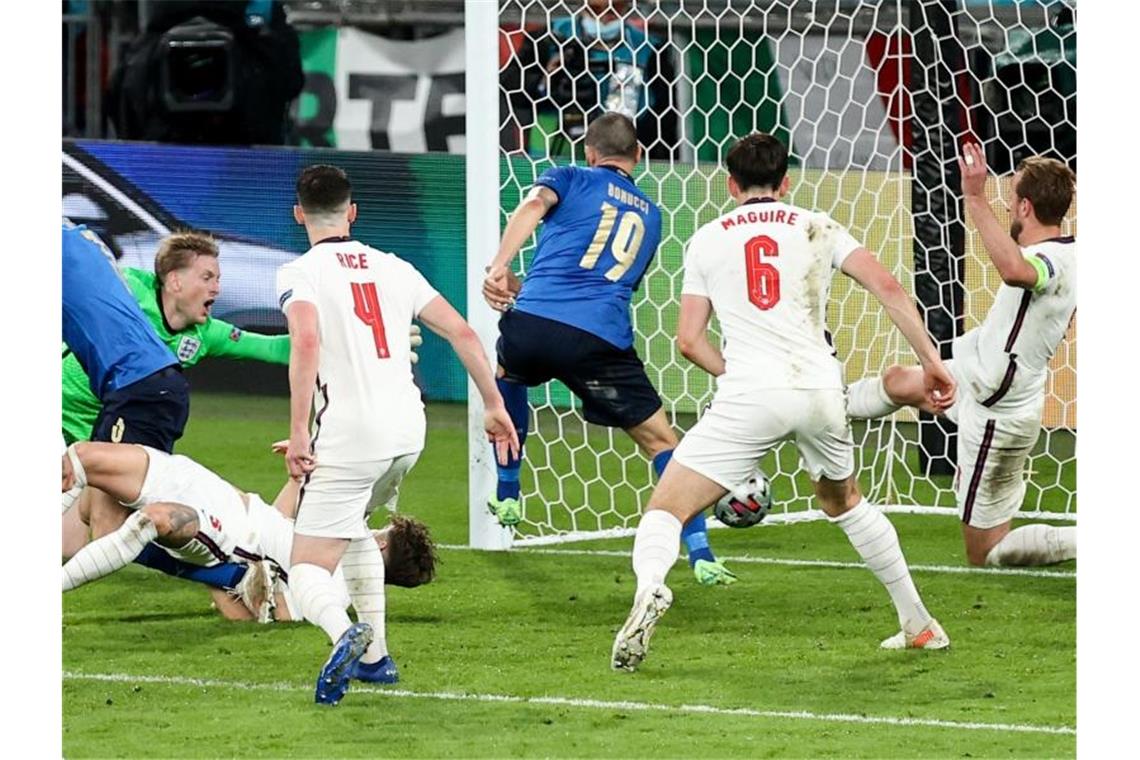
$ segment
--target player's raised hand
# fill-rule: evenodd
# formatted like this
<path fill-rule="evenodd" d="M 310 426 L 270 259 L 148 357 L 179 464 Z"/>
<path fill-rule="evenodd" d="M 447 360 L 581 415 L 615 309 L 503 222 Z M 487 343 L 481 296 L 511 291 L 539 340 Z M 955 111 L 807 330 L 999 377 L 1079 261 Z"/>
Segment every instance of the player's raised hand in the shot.
<path fill-rule="evenodd" d="M 927 402 L 933 408 L 934 412 L 940 414 L 954 404 L 956 392 L 956 384 L 953 377 L 943 362 L 938 360 L 923 368 L 923 377 L 924 395 Z"/>
<path fill-rule="evenodd" d="M 984 152 L 978 144 L 973 142 L 967 142 L 962 147 L 962 154 L 958 159 L 961 177 L 961 189 L 964 196 L 984 196 L 985 185 L 988 172 Z"/>
<path fill-rule="evenodd" d="M 314 469 L 316 465 L 316 459 L 312 456 L 310 437 L 308 431 L 295 432 L 290 438 L 285 453 L 286 464 L 290 477 L 296 480 L 300 480 Z"/>
<path fill-rule="evenodd" d="M 503 406 L 486 409 L 484 415 L 484 427 L 489 441 L 493 443 L 498 463 L 505 466 L 510 462 L 511 458 L 519 459 L 520 446 L 516 429 L 514 424 L 506 410 Z"/>
<path fill-rule="evenodd" d="M 515 297 L 521 288 L 521 282 L 518 278 L 508 267 L 492 267 L 488 271 L 484 280 L 482 292 L 485 299 L 491 308 L 501 312 L 513 305 Z"/>

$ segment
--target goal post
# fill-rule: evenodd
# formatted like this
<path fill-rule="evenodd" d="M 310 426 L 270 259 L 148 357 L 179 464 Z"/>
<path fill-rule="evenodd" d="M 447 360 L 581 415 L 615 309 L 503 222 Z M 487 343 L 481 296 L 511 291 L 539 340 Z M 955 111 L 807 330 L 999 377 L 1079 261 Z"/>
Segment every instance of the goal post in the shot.
<path fill-rule="evenodd" d="M 488 356 L 495 357 L 496 315 L 485 307 L 481 294 L 484 267 L 494 258 L 499 238 L 499 182 L 498 119 L 499 79 L 498 52 L 499 24 L 497 2 L 467 0 L 465 5 L 466 126 L 467 149 L 465 158 L 467 247 L 466 253 L 467 319 L 479 337 Z M 474 548 L 500 550 L 511 546 L 511 531 L 500 526 L 487 509 L 487 498 L 496 482 L 495 464 L 483 427 L 483 404 L 474 382 L 468 377 L 469 544 Z"/>
<path fill-rule="evenodd" d="M 677 354 L 673 342 L 679 308 L 683 245 L 695 229 L 731 207 L 720 159 L 735 139 L 755 130 L 775 133 L 790 144 L 791 203 L 827 212 L 873 250 L 917 299 L 937 340 L 944 343 L 983 319 L 1000 283 L 976 233 L 964 221 L 952 167 L 959 146 L 969 135 L 980 139 L 997 174 L 988 188 L 1000 219 L 1014 166 L 1024 156 L 1045 152 L 1075 164 L 1075 75 L 1074 0 L 885 0 L 881 2 L 778 0 L 613 0 L 614 13 L 583 25 L 583 0 L 467 0 L 468 315 L 491 352 L 498 321 L 479 296 L 482 274 L 508 215 L 539 174 L 551 166 L 582 162 L 584 121 L 608 107 L 632 111 L 646 156 L 634 179 L 663 210 L 663 240 L 632 303 L 635 346 L 678 434 L 690 428 L 714 393 L 712 379 Z M 510 533 L 498 527 L 484 505 L 495 484 L 489 446 L 483 441 L 478 395 L 470 393 L 471 544 L 491 548 L 630 534 L 655 482 L 650 464 L 624 433 L 587 424 L 569 390 L 555 382 L 530 390 L 530 423 L 522 470 L 523 521 Z M 955 515 L 952 477 L 942 429 L 906 410 L 884 420 L 854 423 L 858 477 L 869 498 L 891 511 Z M 1042 433 L 1030 462 L 1023 515 L 1075 520 L 1075 330 L 1074 325 L 1052 363 Z M 848 382 L 880 374 L 891 364 L 916 362 L 882 308 L 845 277 L 834 277 L 827 318 Z M 774 523 L 815 519 L 811 484 L 791 443 L 783 445 L 760 462 L 773 481 Z M 528 244 L 515 266 L 524 279 L 534 251 Z M 1075 234 L 1075 202 L 1065 229 Z M 1033 114 L 1031 102 L 1052 110 Z"/>

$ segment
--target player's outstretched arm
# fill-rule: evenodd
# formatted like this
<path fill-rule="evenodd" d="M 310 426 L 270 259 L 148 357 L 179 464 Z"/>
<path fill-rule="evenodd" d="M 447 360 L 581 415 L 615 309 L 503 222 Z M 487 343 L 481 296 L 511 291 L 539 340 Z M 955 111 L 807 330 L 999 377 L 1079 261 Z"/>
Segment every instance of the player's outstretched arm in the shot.
<path fill-rule="evenodd" d="M 512 281 L 510 271 L 511 264 L 524 244 L 528 241 L 550 209 L 558 203 L 558 195 L 552 190 L 543 186 L 535 186 L 513 213 L 503 232 L 498 252 L 488 267 L 484 285 L 484 296 L 491 307 L 502 312 L 513 301 L 512 286 L 517 286 L 517 280 Z"/>
<path fill-rule="evenodd" d="M 290 346 L 289 375 L 290 397 L 290 444 L 285 458 L 290 477 L 299 479 L 315 467 L 310 445 L 309 420 L 319 364 L 319 351 L 318 312 L 315 304 L 305 301 L 295 301 L 290 304 L 286 313 L 289 331 Z"/>
<path fill-rule="evenodd" d="M 211 318 L 207 324 L 204 333 L 204 345 L 208 355 L 238 359 L 250 359 L 277 364 L 288 364 L 290 356 L 290 344 L 288 335 L 268 335 L 242 330 L 223 320 Z"/>
<path fill-rule="evenodd" d="M 715 377 L 725 373 L 725 363 L 722 352 L 709 341 L 707 330 L 712 312 L 711 302 L 707 297 L 683 294 L 681 298 L 681 304 L 676 341 L 678 349 L 683 356 Z"/>
<path fill-rule="evenodd" d="M 909 295 L 891 273 L 865 248 L 860 247 L 846 257 L 841 266 L 843 272 L 854 279 L 882 303 L 892 321 L 902 333 L 917 355 L 922 366 L 927 399 L 935 410 L 941 411 L 953 404 L 955 385 L 952 377 L 942 362 L 939 353 L 931 340 Z"/>
<path fill-rule="evenodd" d="M 283 365 L 288 364 L 290 356 L 290 343 L 288 335 L 269 335 L 243 330 L 229 323 L 219 319 L 211 319 L 207 324 L 205 335 L 205 345 L 208 355 L 239 359 L 249 359 Z M 419 357 L 415 349 L 422 345 L 422 335 L 418 325 L 412 324 L 409 330 L 411 352 L 410 361 L 414 364 L 418 362 Z"/>
<path fill-rule="evenodd" d="M 485 412 L 484 426 L 489 438 L 495 445 L 497 456 L 501 465 L 508 462 L 507 451 L 517 460 L 519 451 L 518 436 L 496 384 L 490 363 L 476 333 L 457 311 L 441 296 L 436 296 L 420 312 L 418 317 L 428 328 L 448 341 L 476 385 L 483 401 Z"/>
<path fill-rule="evenodd" d="M 961 186 L 967 213 L 981 237 L 986 250 L 1004 282 L 1010 286 L 1032 289 L 1037 286 L 1039 274 L 1037 269 L 1024 257 L 1019 246 L 997 219 L 985 194 L 985 185 L 988 172 L 983 150 L 975 143 L 968 143 L 963 146 L 962 155 L 958 160 L 961 176 Z"/>

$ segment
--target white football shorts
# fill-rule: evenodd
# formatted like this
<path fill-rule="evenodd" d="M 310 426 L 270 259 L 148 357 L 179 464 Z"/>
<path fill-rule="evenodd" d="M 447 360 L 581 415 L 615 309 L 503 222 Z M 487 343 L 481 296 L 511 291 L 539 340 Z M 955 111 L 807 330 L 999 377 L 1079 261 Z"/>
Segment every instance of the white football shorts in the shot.
<path fill-rule="evenodd" d="M 844 480 L 854 472 L 853 439 L 846 411 L 845 391 L 838 389 L 764 389 L 757 392 L 755 398 L 715 398 L 708 410 L 684 436 L 675 451 L 673 459 L 730 490 L 752 474 L 760 458 L 785 440 L 793 439 L 800 453 L 803 465 L 814 479 Z"/>
<path fill-rule="evenodd" d="M 954 362 L 950 360 L 947 364 L 957 383 L 957 399 L 945 416 L 958 425 L 957 471 L 955 479 L 955 492 L 959 515 L 963 523 L 979 529 L 993 528 L 1009 521 L 1022 505 L 1026 493 L 1025 466 L 1040 434 L 1044 397 L 1043 392 L 1031 397 L 1019 393 L 1030 401 L 1014 404 L 1000 403 L 988 408 L 982 405 L 955 369 Z"/>
<path fill-rule="evenodd" d="M 345 463 L 318 463 L 301 488 L 294 530 L 296 534 L 320 537 L 353 539 L 371 536 L 366 520 L 374 505 L 384 505 L 390 509 L 398 495 L 399 484 L 416 462 L 420 451 L 390 459 L 367 462 Z"/>
<path fill-rule="evenodd" d="M 135 509 L 159 502 L 180 504 L 195 510 L 198 518 L 198 530 L 194 539 L 179 549 L 161 547 L 174 557 L 197 565 L 210 565 L 232 561 L 238 562 L 260 559 L 260 542 L 257 530 L 249 515 L 246 501 L 261 500 L 256 494 L 243 494 L 216 474 L 185 456 L 170 454 L 142 445 L 149 457 L 148 469 L 138 500 L 125 506 Z"/>

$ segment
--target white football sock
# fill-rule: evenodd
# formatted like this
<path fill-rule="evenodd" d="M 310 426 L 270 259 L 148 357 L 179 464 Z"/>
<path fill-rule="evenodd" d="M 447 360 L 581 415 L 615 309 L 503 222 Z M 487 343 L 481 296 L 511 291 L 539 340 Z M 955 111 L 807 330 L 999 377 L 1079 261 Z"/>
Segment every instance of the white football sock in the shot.
<path fill-rule="evenodd" d="M 897 533 L 893 525 L 879 510 L 863 498 L 858 505 L 839 517 L 828 519 L 843 529 L 850 542 L 870 569 L 886 588 L 896 608 L 901 626 L 907 633 L 918 634 L 929 624 L 931 617 L 924 606 L 913 582 L 899 543 Z"/>
<path fill-rule="evenodd" d="M 366 664 L 375 663 L 388 654 L 385 630 L 385 598 L 383 557 L 375 540 L 370 536 L 366 538 L 358 538 L 351 541 L 342 560 L 341 566 L 351 600 L 359 621 L 371 624 L 374 634 L 373 639 L 361 661 Z"/>
<path fill-rule="evenodd" d="M 343 604 L 343 600 L 329 572 L 318 565 L 306 563 L 298 563 L 289 568 L 289 582 L 299 611 L 303 617 L 323 629 L 334 645 L 352 624 Z"/>
<path fill-rule="evenodd" d="M 1076 558 L 1076 527 L 1060 527 L 1043 524 L 1032 524 L 1020 527 L 1011 531 L 997 544 L 991 549 L 986 558 L 986 564 L 992 566 L 1021 566 L 1050 564 Z"/>
<path fill-rule="evenodd" d="M 73 506 L 80 495 L 83 489 L 87 484 L 87 478 L 85 469 L 76 453 L 76 444 L 72 444 L 71 446 L 67 447 L 66 452 L 73 470 L 74 478 L 74 483 L 72 488 L 62 494 L 62 512 L 65 513 Z"/>
<path fill-rule="evenodd" d="M 663 584 L 669 571 L 678 559 L 682 524 L 678 518 L 665 510 L 653 509 L 647 511 L 640 520 L 636 533 L 632 556 L 632 564 L 637 580 L 636 594 L 639 595 L 644 589 L 656 584 Z"/>
<path fill-rule="evenodd" d="M 124 567 L 135 559 L 149 542 L 157 539 L 157 530 L 153 522 L 140 512 L 133 512 L 116 531 L 91 542 L 78 551 L 63 567 L 63 591 L 68 591 L 90 581 L 98 579 Z"/>
<path fill-rule="evenodd" d="M 857 381 L 849 385 L 847 389 L 847 416 L 854 419 L 872 419 L 886 416 L 898 410 L 902 406 L 892 402 L 885 390 L 882 377 L 873 377 Z"/>

